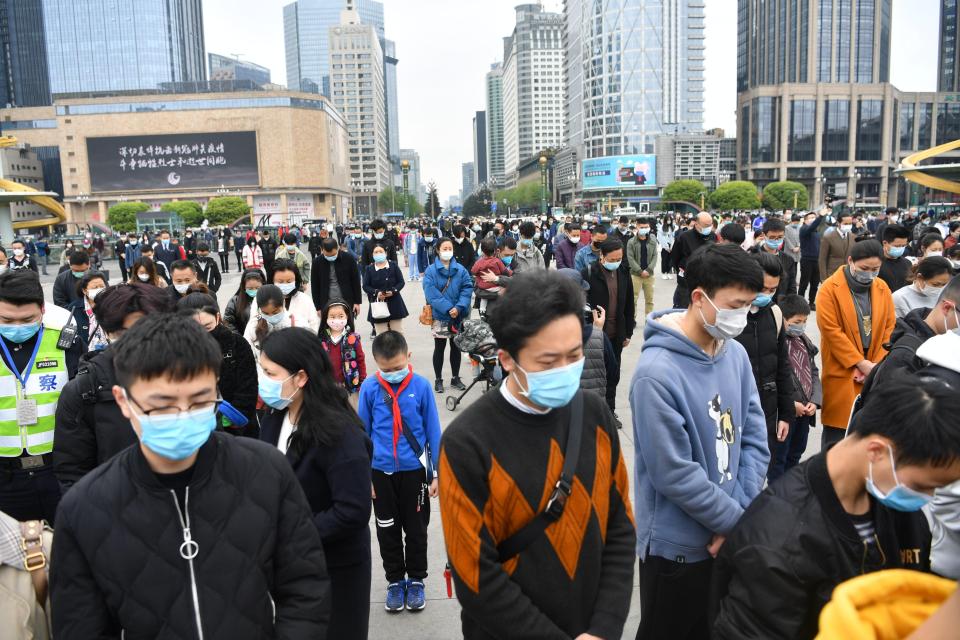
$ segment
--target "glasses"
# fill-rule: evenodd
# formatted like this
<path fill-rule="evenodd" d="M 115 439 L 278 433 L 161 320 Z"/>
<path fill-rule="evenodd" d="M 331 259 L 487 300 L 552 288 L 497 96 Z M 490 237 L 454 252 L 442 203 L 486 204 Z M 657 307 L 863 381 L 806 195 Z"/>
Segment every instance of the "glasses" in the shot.
<path fill-rule="evenodd" d="M 179 417 L 183 414 L 200 411 L 205 411 L 211 409 L 218 410 L 220 406 L 224 401 L 223 398 L 218 396 L 216 400 L 210 400 L 198 402 L 191 405 L 185 410 L 177 406 L 163 407 L 147 410 L 138 402 L 124 389 L 124 394 L 127 399 L 135 405 L 142 414 L 149 417 L 164 416 L 175 416 Z"/>

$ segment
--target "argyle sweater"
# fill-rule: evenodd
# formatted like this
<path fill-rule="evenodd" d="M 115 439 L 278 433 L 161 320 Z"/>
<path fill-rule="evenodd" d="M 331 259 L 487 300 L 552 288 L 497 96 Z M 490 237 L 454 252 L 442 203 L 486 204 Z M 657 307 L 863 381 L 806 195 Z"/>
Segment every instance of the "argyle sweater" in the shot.
<path fill-rule="evenodd" d="M 620 638 L 629 608 L 633 582 L 635 531 L 628 493 L 629 482 L 613 417 L 603 400 L 594 394 L 584 394 L 584 432 L 572 493 L 561 518 L 519 555 L 500 564 L 496 547 L 543 510 L 562 471 L 569 421 L 569 407 L 541 415 L 529 415 L 510 405 L 498 389 L 493 389 L 464 411 L 443 434 L 439 467 L 440 502 L 445 542 L 462 611 L 463 635 L 468 640 L 498 638 L 568 639 L 586 632 L 607 639 Z"/>

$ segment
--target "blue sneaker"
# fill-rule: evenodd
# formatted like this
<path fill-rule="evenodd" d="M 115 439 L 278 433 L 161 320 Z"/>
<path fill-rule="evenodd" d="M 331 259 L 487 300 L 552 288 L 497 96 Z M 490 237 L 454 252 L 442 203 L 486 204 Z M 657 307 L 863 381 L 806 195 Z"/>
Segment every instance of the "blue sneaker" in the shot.
<path fill-rule="evenodd" d="M 386 611 L 393 612 L 398 612 L 403 610 L 405 605 L 406 585 L 406 581 L 402 581 L 392 583 L 388 585 L 385 606 Z"/>
<path fill-rule="evenodd" d="M 419 611 L 425 609 L 425 601 L 424 582 L 412 581 L 408 581 L 406 604 L 406 608 L 411 611 Z"/>

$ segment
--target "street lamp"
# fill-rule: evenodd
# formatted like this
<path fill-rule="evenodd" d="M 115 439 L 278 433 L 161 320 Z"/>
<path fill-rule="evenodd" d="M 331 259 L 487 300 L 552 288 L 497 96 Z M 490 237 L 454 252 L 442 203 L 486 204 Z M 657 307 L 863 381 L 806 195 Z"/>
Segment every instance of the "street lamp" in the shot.
<path fill-rule="evenodd" d="M 821 199 L 826 203 L 826 188 L 827 176 L 822 173 L 816 178 L 816 182 L 820 185 L 821 193 Z"/>
<path fill-rule="evenodd" d="M 799 192 L 795 190 L 793 192 L 793 209 L 796 210 L 798 206 L 798 196 Z"/>
<path fill-rule="evenodd" d="M 80 212 L 80 217 L 83 222 L 86 223 L 85 211 L 85 207 L 86 203 L 90 198 L 88 194 L 84 192 L 80 192 L 76 197 L 76 201 L 79 202 L 81 207 Z"/>
<path fill-rule="evenodd" d="M 858 169 L 854 173 L 855 182 L 854 187 L 855 187 L 854 191 L 855 209 L 861 195 L 859 188 L 859 182 L 863 175 Z"/>
<path fill-rule="evenodd" d="M 541 174 L 541 215 L 546 215 L 547 211 L 547 167 L 548 161 L 545 156 L 541 155 L 539 159 L 539 162 Z"/>
<path fill-rule="evenodd" d="M 403 178 L 404 212 L 404 217 L 405 219 L 410 217 L 409 197 L 409 172 L 410 166 L 409 161 L 403 160 L 401 163 L 402 174 Z"/>

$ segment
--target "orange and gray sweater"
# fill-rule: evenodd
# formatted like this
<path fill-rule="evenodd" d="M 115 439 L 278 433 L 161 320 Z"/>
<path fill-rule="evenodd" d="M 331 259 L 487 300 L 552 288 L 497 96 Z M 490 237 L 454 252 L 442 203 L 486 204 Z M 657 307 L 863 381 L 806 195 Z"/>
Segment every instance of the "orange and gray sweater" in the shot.
<path fill-rule="evenodd" d="M 443 434 L 439 468 L 440 502 L 446 546 L 462 611 L 463 634 L 466 640 L 500 638 L 571 639 L 585 632 L 604 638 L 620 638 L 630 605 L 633 581 L 635 530 L 629 498 L 628 478 L 613 417 L 600 396 L 584 394 L 584 432 L 572 493 L 561 518 L 523 552 L 501 564 L 496 546 L 526 525 L 545 506 L 561 473 L 569 425 L 569 407 L 541 415 L 526 414 L 514 407 L 495 388 L 464 411 Z"/>

